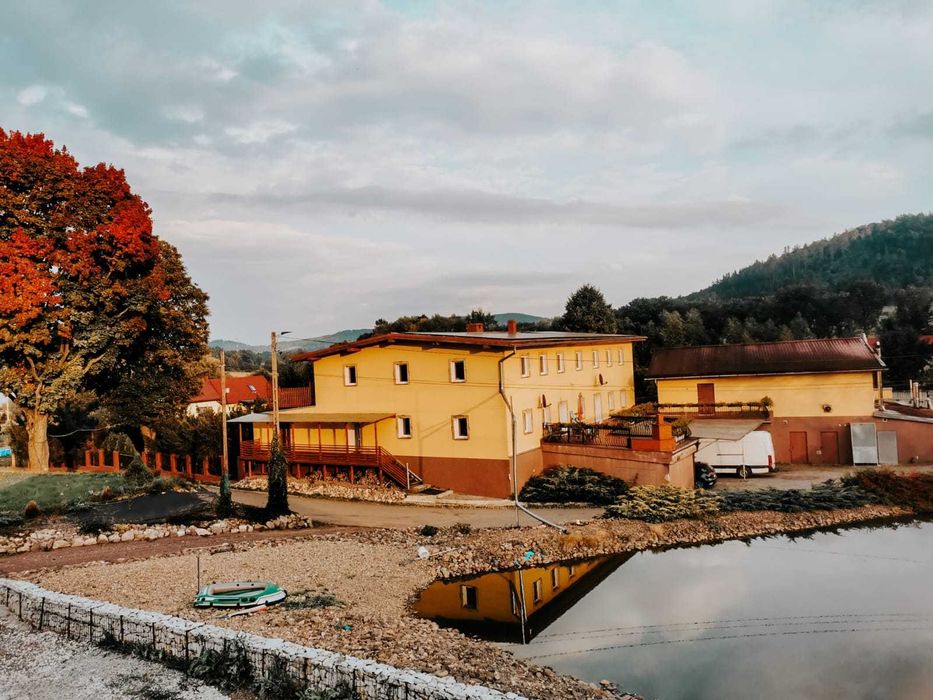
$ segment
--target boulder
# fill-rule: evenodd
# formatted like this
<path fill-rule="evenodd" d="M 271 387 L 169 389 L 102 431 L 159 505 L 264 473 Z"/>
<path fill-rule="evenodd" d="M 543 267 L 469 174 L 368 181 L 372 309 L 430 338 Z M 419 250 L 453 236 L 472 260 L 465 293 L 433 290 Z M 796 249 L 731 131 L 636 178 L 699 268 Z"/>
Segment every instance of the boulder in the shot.
<path fill-rule="evenodd" d="M 63 548 L 70 547 L 71 543 L 63 539 L 58 539 L 53 542 L 51 549 L 55 550 Z"/>
<path fill-rule="evenodd" d="M 120 537 L 120 541 L 125 542 L 131 541 L 135 539 L 135 531 L 131 530 L 126 530 L 128 531 L 123 532 Z"/>

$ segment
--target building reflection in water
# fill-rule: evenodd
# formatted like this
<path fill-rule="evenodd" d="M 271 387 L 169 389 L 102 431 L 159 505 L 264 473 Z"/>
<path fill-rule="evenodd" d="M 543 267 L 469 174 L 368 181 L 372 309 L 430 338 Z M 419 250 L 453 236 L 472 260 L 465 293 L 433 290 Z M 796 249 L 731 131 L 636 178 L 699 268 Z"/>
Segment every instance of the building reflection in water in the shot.
<path fill-rule="evenodd" d="M 433 620 L 443 626 L 455 628 L 469 634 L 493 641 L 516 643 L 527 643 L 565 613 L 634 554 L 620 554 L 570 563 L 554 564 L 540 567 L 489 572 L 474 577 L 434 582 L 422 592 L 413 607 L 420 616 Z"/>

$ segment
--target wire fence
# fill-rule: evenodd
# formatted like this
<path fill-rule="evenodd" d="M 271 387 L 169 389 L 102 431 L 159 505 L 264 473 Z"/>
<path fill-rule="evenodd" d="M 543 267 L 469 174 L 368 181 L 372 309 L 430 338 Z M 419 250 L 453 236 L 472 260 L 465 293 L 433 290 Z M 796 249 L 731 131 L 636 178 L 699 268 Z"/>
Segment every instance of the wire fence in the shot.
<path fill-rule="evenodd" d="M 248 677 L 260 682 L 286 679 L 295 686 L 320 691 L 343 690 L 343 696 L 357 700 L 488 700 L 518 697 L 480 686 L 473 686 L 423 673 L 398 669 L 387 665 L 251 634 L 152 612 L 131 609 L 103 602 L 51 592 L 29 582 L 0 579 L 0 601 L 21 620 L 39 631 L 55 632 L 71 640 L 136 653 L 146 658 L 187 672 L 194 663 L 212 652 L 222 658 L 241 656 Z"/>

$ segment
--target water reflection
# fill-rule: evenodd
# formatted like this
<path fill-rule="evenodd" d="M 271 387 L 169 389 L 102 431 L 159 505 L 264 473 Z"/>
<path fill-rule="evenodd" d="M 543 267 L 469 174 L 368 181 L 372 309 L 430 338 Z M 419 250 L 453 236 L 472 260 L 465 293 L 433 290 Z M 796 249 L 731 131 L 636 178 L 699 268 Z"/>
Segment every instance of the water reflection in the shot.
<path fill-rule="evenodd" d="M 439 623 L 489 640 L 522 644 L 532 640 L 633 555 L 623 554 L 570 563 L 487 573 L 482 575 L 449 581 L 436 581 L 423 591 L 414 606 L 419 615 L 432 619 Z"/>
<path fill-rule="evenodd" d="M 594 682 L 604 678 L 648 698 L 830 698 L 933 698 L 933 551 L 930 547 L 933 524 L 923 523 L 905 527 L 818 533 L 807 539 L 776 538 L 595 560 L 569 565 L 484 574 L 471 579 L 433 584 L 417 603 L 420 613 L 484 638 L 502 641 L 517 655 Z"/>

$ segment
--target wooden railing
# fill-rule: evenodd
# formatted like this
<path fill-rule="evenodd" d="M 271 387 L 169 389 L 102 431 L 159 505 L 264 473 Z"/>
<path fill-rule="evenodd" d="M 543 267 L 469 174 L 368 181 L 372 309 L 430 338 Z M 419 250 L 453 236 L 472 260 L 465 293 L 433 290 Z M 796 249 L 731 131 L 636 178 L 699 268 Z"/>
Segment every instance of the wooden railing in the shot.
<path fill-rule="evenodd" d="M 296 444 L 285 445 L 284 455 L 289 463 L 298 464 L 375 468 L 379 470 L 400 486 L 407 488 L 416 483 L 421 483 L 421 478 L 412 472 L 388 451 L 381 447 Z M 271 455 L 270 444 L 257 441 L 245 441 L 240 444 L 240 459 L 245 461 L 268 462 Z"/>
<path fill-rule="evenodd" d="M 543 442 L 574 444 L 583 444 L 631 449 L 632 439 L 651 439 L 655 434 L 657 416 L 635 416 L 624 420 L 614 419 L 605 423 L 593 424 L 576 421 L 569 423 L 556 423 L 545 426 Z M 689 437 L 689 429 L 681 426 L 672 426 L 673 437 L 679 442 Z"/>
<path fill-rule="evenodd" d="M 213 461 L 205 457 L 201 460 L 195 460 L 189 455 L 181 455 L 162 453 L 152 453 L 144 451 L 140 456 L 145 466 L 159 476 L 180 476 L 207 483 L 216 483 L 220 481 L 221 469 L 218 459 Z M 90 473 L 117 473 L 126 468 L 132 459 L 132 455 L 123 454 L 118 451 L 108 452 L 102 449 L 85 450 L 83 464 L 70 468 L 63 465 L 50 467 L 50 471 L 56 471 Z"/>
<path fill-rule="evenodd" d="M 770 405 L 757 401 L 747 402 L 697 403 L 675 403 L 659 404 L 655 407 L 659 413 L 677 415 L 724 417 L 736 418 L 743 417 L 766 419 L 770 417 Z"/>

